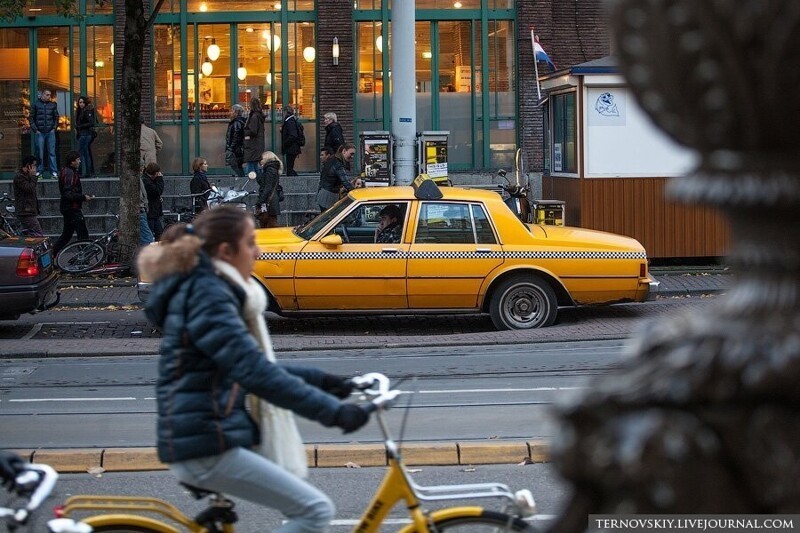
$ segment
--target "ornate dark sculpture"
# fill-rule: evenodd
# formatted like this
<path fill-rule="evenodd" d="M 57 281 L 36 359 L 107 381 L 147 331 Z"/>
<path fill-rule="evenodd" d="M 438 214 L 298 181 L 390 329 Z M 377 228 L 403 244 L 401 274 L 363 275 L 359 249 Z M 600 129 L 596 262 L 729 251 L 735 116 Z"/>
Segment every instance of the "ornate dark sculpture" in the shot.
<path fill-rule="evenodd" d="M 645 325 L 634 340 L 633 354 L 620 371 L 594 382 L 585 396 L 561 410 L 562 432 L 553 444 L 557 466 L 574 485 L 575 495 L 553 529 L 558 532 L 585 531 L 589 513 L 800 513 L 800 221 L 800 58 L 800 2 L 789 0 L 619 0 L 614 6 L 611 19 L 621 66 L 641 106 L 673 139 L 700 152 L 701 164 L 693 176 L 674 182 L 670 193 L 684 201 L 711 204 L 727 214 L 735 243 L 727 259 L 737 274 L 735 286 L 705 314 Z"/>

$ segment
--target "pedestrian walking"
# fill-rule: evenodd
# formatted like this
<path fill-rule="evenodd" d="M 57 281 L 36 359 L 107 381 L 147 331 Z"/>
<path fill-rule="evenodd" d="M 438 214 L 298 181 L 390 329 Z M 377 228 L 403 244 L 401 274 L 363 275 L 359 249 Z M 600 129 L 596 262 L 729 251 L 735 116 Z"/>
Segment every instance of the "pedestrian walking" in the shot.
<path fill-rule="evenodd" d="M 225 161 L 231 168 L 236 176 L 240 177 L 244 176 L 243 166 L 244 162 L 244 131 L 246 120 L 243 115 L 245 110 L 240 104 L 234 104 L 231 108 L 231 117 L 226 134 Z"/>
<path fill-rule="evenodd" d="M 323 118 L 326 134 L 323 147 L 327 146 L 332 149 L 334 154 L 345 142 L 343 131 L 341 126 L 337 120 L 337 114 L 330 112 L 325 114 Z"/>
<path fill-rule="evenodd" d="M 82 174 L 84 178 L 90 178 L 95 175 L 95 171 L 91 145 L 97 135 L 95 128 L 96 124 L 96 115 L 95 110 L 89 98 L 85 96 L 81 96 L 78 100 L 75 118 L 75 126 L 78 139 L 78 151 L 81 157 L 82 165 Z"/>
<path fill-rule="evenodd" d="M 77 232 L 78 240 L 87 240 L 89 236 L 82 210 L 83 203 L 92 199 L 94 197 L 83 193 L 80 177 L 80 155 L 75 151 L 70 151 L 66 156 L 66 163 L 58 175 L 60 195 L 60 211 L 63 216 L 64 227 L 61 235 L 54 245 L 53 249 L 54 257 L 58 255 L 59 251 L 70 241 L 74 233 Z"/>
<path fill-rule="evenodd" d="M 29 119 L 31 130 L 34 134 L 36 146 L 39 158 L 39 166 L 38 171 L 40 175 L 44 175 L 45 147 L 47 151 L 50 175 L 54 178 L 58 178 L 58 167 L 56 157 L 56 133 L 59 121 L 59 115 L 57 103 L 52 100 L 52 92 L 48 89 L 42 89 L 39 97 L 31 106 Z"/>
<path fill-rule="evenodd" d="M 262 156 L 261 163 L 262 170 L 258 177 L 259 191 L 257 203 L 259 210 L 257 217 L 261 228 L 277 227 L 280 213 L 280 195 L 279 191 L 280 183 L 279 179 L 280 175 L 283 171 L 283 166 L 280 160 L 274 152 L 270 151 L 265 151 Z"/>
<path fill-rule="evenodd" d="M 39 210 L 39 205 L 37 191 L 37 184 L 38 180 L 37 171 L 38 160 L 35 156 L 29 155 L 23 158 L 19 169 L 13 180 L 14 203 L 16 216 L 22 227 L 24 235 L 42 236 L 43 234 L 38 218 Z"/>
<path fill-rule="evenodd" d="M 210 184 L 207 174 L 208 166 L 207 160 L 198 157 L 193 160 L 192 164 L 193 176 L 190 182 L 190 193 L 194 195 L 201 193 L 205 193 L 199 196 L 195 196 L 193 201 L 195 213 L 200 213 L 208 208 L 208 199 L 212 190 L 216 192 L 216 187 Z"/>
<path fill-rule="evenodd" d="M 321 212 L 326 210 L 339 200 L 339 194 L 341 187 L 348 191 L 354 188 L 344 167 L 341 160 L 331 153 L 331 149 L 324 146 L 320 153 L 320 159 L 322 167 L 320 174 L 320 180 L 316 200 Z"/>
<path fill-rule="evenodd" d="M 255 97 L 251 100 L 249 114 L 244 127 L 243 157 L 245 164 L 245 171 L 248 175 L 254 171 L 257 176 L 260 171 L 260 160 L 265 147 L 265 131 L 264 124 L 265 120 L 260 100 Z"/>
<path fill-rule="evenodd" d="M 292 105 L 285 105 L 283 109 L 284 120 L 281 129 L 282 153 L 285 155 L 286 161 L 285 167 L 287 176 L 296 176 L 298 175 L 294 168 L 295 162 L 297 158 L 301 153 L 301 148 L 305 143 L 305 139 L 302 127 L 295 115 Z"/>
<path fill-rule="evenodd" d="M 336 152 L 336 156 L 340 161 L 349 174 L 352 172 L 352 164 L 354 160 L 355 152 L 355 145 L 352 143 L 343 143 Z"/>
<path fill-rule="evenodd" d="M 139 270 L 154 282 L 145 310 L 148 319 L 163 332 L 157 388 L 157 455 L 180 481 L 209 490 L 221 492 L 278 510 L 287 518 L 278 532 L 326 532 L 336 510 L 328 497 L 307 481 L 305 451 L 293 414 L 352 433 L 369 420 L 369 412 L 361 406 L 340 401 L 354 390 L 351 380 L 310 367 L 277 364 L 264 316 L 267 303 L 264 288 L 250 277 L 258 253 L 252 216 L 243 210 L 228 205 L 203 212 L 190 226 L 175 224 L 166 231 L 160 246 L 149 246 L 139 255 Z M 246 408 L 247 393 L 258 396 L 257 414 Z M 252 416 L 262 419 L 260 432 Z"/>
<path fill-rule="evenodd" d="M 163 230 L 162 218 L 163 214 L 162 196 L 165 184 L 163 175 L 158 164 L 151 162 L 146 165 L 142 177 L 146 192 L 148 204 L 147 209 L 147 217 L 148 225 L 153 235 L 155 241 L 159 241 Z"/>
<path fill-rule="evenodd" d="M 139 214 L 140 228 L 139 245 L 144 246 L 152 243 L 155 239 L 148 223 L 147 213 L 148 203 L 147 192 L 142 177 L 140 177 L 139 192 Z"/>
<path fill-rule="evenodd" d="M 143 166 L 145 166 L 150 163 L 157 163 L 157 154 L 163 147 L 163 143 L 155 130 L 147 126 L 142 117 L 141 121 L 140 140 L 140 150 Z"/>

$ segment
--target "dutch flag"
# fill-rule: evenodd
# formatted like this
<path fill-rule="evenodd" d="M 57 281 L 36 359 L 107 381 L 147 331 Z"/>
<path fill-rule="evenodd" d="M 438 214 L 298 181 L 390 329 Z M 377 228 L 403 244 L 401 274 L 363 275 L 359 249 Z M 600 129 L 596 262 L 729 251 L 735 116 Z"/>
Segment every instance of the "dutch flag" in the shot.
<path fill-rule="evenodd" d="M 539 42 L 537 37 L 534 34 L 532 29 L 531 33 L 533 41 L 533 47 L 535 59 L 538 61 L 545 61 L 553 71 L 556 70 L 555 64 L 551 60 Z"/>

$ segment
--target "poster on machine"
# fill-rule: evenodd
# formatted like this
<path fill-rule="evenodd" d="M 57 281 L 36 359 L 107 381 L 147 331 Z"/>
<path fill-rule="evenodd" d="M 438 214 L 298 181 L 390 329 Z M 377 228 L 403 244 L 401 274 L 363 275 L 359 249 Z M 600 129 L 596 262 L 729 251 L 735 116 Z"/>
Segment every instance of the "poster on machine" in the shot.
<path fill-rule="evenodd" d="M 390 179 L 389 141 L 388 137 L 364 137 L 363 144 L 363 170 L 364 180 L 371 186 L 388 186 Z"/>
<path fill-rule="evenodd" d="M 432 179 L 441 178 L 447 178 L 448 174 L 447 153 L 447 139 L 442 140 L 425 140 L 425 156 L 426 172 Z"/>

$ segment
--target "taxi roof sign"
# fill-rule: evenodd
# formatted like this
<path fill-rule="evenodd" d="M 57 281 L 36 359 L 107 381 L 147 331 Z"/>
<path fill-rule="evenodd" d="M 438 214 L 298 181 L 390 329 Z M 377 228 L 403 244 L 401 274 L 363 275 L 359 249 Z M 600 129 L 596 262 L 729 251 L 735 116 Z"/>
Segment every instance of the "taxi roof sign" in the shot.
<path fill-rule="evenodd" d="M 435 200 L 443 198 L 443 194 L 435 182 L 431 179 L 429 175 L 424 173 L 417 176 L 412 183 L 415 197 L 421 200 Z"/>

